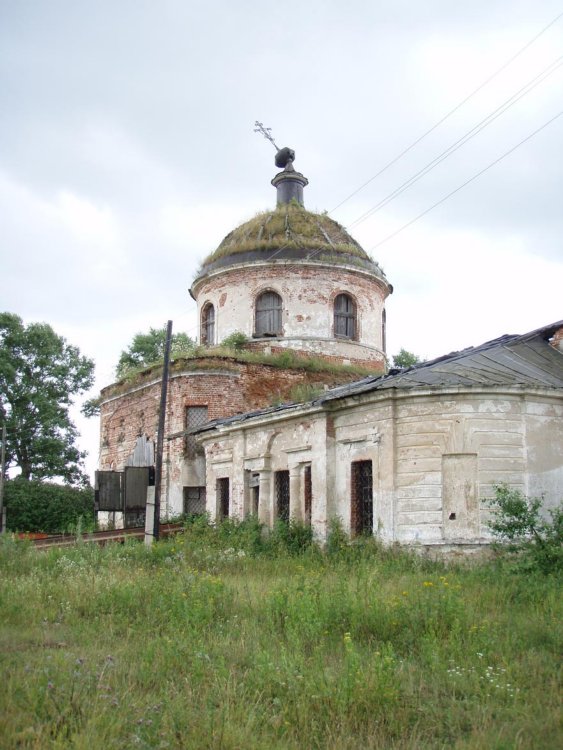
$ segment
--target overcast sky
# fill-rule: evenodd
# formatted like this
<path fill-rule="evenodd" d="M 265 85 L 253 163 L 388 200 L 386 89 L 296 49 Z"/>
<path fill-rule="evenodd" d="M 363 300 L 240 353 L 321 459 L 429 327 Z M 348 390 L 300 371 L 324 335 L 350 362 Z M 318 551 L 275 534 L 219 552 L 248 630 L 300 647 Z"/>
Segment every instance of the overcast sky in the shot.
<path fill-rule="evenodd" d="M 387 305 L 389 354 L 404 347 L 428 359 L 508 333 L 522 333 L 563 318 L 563 160 L 561 156 L 563 117 L 559 117 L 472 182 L 391 239 L 392 234 L 508 152 L 563 110 L 563 16 L 541 33 L 563 10 L 562 1 L 475 0 L 463 3 L 446 0 L 304 0 L 281 3 L 216 0 L 0 0 L 0 150 L 0 217 L 2 260 L 2 309 L 22 316 L 25 322 L 46 321 L 97 363 L 97 383 L 93 394 L 112 381 L 116 361 L 135 333 L 174 320 L 174 330 L 196 335 L 195 305 L 187 292 L 198 264 L 233 227 L 275 204 L 273 146 L 253 131 L 255 119 L 270 127 L 278 144 L 296 149 L 296 168 L 309 178 L 304 201 L 311 210 L 328 210 L 380 262 L 395 290 Z M 419 181 L 364 221 L 355 221 L 501 107 L 500 115 Z M 88 470 L 96 468 L 98 424 L 81 420 L 82 446 L 89 451 Z M 362 190 L 344 200 L 453 110 L 448 118 Z M 512 61 L 458 109 L 458 105 L 515 56 Z"/>

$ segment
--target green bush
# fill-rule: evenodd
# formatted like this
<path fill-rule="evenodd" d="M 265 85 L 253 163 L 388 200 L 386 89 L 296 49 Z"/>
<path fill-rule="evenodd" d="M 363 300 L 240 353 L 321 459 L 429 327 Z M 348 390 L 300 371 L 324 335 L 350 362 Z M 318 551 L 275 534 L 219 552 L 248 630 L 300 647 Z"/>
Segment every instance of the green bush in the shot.
<path fill-rule="evenodd" d="M 546 573 L 560 571 L 563 567 L 563 506 L 550 511 L 550 519 L 541 516 L 542 498 L 528 498 L 518 490 L 509 488 L 506 484 L 495 485 L 495 497 L 488 501 L 494 512 L 494 517 L 488 524 L 493 534 L 502 545 L 497 546 L 500 551 L 505 550 L 511 557 L 518 569 L 527 571 L 536 570 Z"/>
<path fill-rule="evenodd" d="M 241 331 L 235 331 L 235 332 L 226 337 L 221 343 L 221 346 L 232 349 L 236 351 L 243 350 L 249 341 L 248 337 Z"/>
<path fill-rule="evenodd" d="M 85 529 L 92 528 L 94 524 L 94 497 L 92 487 L 78 488 L 45 482 L 16 479 L 5 483 L 6 527 L 11 531 L 30 532 L 63 533 L 78 527 Z"/>

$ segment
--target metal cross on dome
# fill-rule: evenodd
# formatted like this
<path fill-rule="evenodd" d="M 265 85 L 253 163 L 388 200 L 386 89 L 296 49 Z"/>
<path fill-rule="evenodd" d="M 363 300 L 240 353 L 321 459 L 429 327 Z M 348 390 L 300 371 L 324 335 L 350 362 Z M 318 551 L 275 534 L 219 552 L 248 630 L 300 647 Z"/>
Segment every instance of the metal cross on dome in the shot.
<path fill-rule="evenodd" d="M 275 142 L 273 137 L 271 134 L 271 128 L 263 126 L 263 122 L 255 121 L 255 125 L 254 132 L 258 132 L 262 134 L 276 149 L 278 151 L 280 150 Z"/>

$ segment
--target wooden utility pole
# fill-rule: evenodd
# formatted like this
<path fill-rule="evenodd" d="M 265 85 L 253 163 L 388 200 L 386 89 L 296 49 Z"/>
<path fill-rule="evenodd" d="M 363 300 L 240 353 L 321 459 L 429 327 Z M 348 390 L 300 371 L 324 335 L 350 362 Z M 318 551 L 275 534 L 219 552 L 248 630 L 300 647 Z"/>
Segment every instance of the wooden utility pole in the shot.
<path fill-rule="evenodd" d="M 160 522 L 160 500 L 162 481 L 163 451 L 168 382 L 170 353 L 172 333 L 172 321 L 168 321 L 167 328 L 162 378 L 157 440 L 155 468 L 155 496 L 153 536 L 154 540 L 159 540 Z"/>

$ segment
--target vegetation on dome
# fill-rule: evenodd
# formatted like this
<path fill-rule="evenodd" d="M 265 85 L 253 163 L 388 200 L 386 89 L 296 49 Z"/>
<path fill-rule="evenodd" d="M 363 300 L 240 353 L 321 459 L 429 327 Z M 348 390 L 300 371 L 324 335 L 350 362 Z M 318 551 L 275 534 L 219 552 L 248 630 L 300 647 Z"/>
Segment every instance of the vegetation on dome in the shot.
<path fill-rule="evenodd" d="M 279 206 L 274 210 L 263 212 L 236 228 L 226 236 L 215 251 L 204 260 L 203 266 L 237 253 L 260 250 L 278 250 L 282 248 L 314 250 L 328 250 L 332 255 L 337 254 L 351 255 L 369 261 L 370 257 L 342 226 L 326 214 L 307 211 L 295 202 Z"/>

